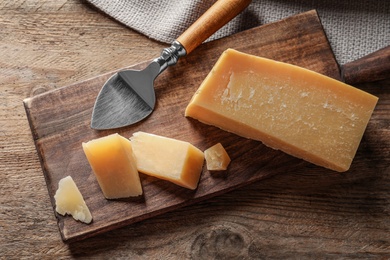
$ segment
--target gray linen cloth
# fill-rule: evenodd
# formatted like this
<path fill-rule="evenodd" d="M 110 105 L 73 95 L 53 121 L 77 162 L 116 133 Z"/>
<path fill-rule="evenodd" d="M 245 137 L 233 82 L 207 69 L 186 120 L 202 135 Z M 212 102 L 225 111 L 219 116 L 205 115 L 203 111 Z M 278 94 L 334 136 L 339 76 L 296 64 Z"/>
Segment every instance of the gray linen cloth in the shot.
<path fill-rule="evenodd" d="M 337 60 L 341 65 L 359 58 L 390 45 L 390 0 L 253 0 L 249 7 L 242 13 L 214 34 L 208 41 L 229 35 L 243 30 L 277 21 L 284 18 L 313 9 L 317 10 Z M 86 0 L 118 21 L 139 32 L 151 38 L 161 42 L 170 43 L 174 40 L 183 32 L 203 13 L 213 4 L 216 0 Z"/>

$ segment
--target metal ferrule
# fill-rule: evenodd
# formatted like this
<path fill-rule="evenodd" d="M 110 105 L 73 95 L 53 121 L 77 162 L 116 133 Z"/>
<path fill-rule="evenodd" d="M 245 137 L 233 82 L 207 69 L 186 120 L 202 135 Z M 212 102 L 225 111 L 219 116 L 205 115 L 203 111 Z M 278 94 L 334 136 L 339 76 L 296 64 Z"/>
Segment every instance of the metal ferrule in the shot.
<path fill-rule="evenodd" d="M 175 65 L 180 57 L 182 57 L 186 55 L 186 51 L 182 44 L 177 41 L 174 41 L 170 47 L 163 49 L 163 50 L 160 57 L 154 60 L 156 62 L 160 65 L 160 73 L 166 69 L 169 66 Z"/>

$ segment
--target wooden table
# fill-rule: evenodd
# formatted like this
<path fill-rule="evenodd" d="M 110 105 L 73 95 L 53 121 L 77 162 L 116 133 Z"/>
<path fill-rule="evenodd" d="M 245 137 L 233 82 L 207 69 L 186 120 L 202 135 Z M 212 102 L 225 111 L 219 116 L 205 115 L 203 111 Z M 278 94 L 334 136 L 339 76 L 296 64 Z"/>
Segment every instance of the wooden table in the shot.
<path fill-rule="evenodd" d="M 25 98 L 93 77 L 100 74 L 156 57 L 166 45 L 154 41 L 118 23 L 83 1 L 72 0 L 66 1 L 5 1 L 0 4 L 0 173 L 0 259 L 85 257 L 92 258 L 184 259 L 287 258 L 390 258 L 390 166 L 373 173 L 344 174 L 332 173 L 328 175 L 299 172 L 281 174 L 234 191 L 169 213 L 75 243 L 65 244 L 61 239 L 40 164 L 22 102 Z M 383 88 L 389 87 L 389 81 L 382 81 L 376 85 Z M 384 143 L 383 151 L 389 153 L 389 143 Z M 371 160 L 375 168 L 375 150 Z"/>

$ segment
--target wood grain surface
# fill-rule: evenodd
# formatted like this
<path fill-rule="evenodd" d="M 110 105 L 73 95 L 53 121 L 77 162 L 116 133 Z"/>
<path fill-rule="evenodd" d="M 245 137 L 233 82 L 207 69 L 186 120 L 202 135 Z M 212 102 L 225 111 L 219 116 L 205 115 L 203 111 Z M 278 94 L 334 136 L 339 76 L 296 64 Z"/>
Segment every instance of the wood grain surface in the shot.
<path fill-rule="evenodd" d="M 342 79 L 350 84 L 354 84 L 362 82 L 371 82 L 388 79 L 390 78 L 390 45 L 388 46 L 368 55 L 357 60 L 344 65 L 342 68 Z"/>
<path fill-rule="evenodd" d="M 389 80 L 358 86 L 380 97 L 379 103 L 364 137 L 352 171 L 342 174 L 315 169 L 308 165 L 298 171 L 288 171 L 219 196 L 182 208 L 75 243 L 66 244 L 62 242 L 37 153 L 22 103 L 23 99 L 52 90 L 155 57 L 165 45 L 153 41 L 117 23 L 83 1 L 3 1 L 0 5 L 0 71 L 1 84 L 0 99 L 0 161 L 1 165 L 0 194 L 0 259 L 19 259 L 23 258 L 44 259 L 82 257 L 86 258 L 177 259 L 228 259 L 296 258 L 303 259 L 326 258 L 361 259 L 385 259 L 389 257 L 390 247 L 390 198 L 388 188 L 390 183 L 389 142 Z"/>

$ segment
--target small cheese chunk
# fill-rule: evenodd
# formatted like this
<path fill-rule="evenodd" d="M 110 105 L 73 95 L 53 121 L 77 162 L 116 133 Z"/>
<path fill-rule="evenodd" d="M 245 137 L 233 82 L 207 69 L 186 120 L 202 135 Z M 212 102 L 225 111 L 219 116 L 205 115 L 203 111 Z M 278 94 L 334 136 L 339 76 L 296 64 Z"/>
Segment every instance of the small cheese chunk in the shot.
<path fill-rule="evenodd" d="M 183 187 L 195 190 L 198 184 L 204 161 L 204 154 L 199 149 L 187 142 L 142 132 L 137 132 L 130 138 L 132 143 L 134 152 L 137 162 L 137 166 L 139 171 L 148 175 L 169 181 Z"/>
<path fill-rule="evenodd" d="M 292 65 L 250 55 L 228 49 L 221 56 L 214 67 L 196 92 L 186 109 L 185 114 L 207 124 L 213 125 L 244 137 L 261 141 L 266 145 L 321 166 L 338 171 L 345 171 L 349 169 L 369 120 L 379 98 L 341 82 L 309 70 Z"/>
<path fill-rule="evenodd" d="M 111 135 L 92 140 L 82 144 L 85 154 L 97 179 L 104 196 L 108 199 L 112 199 L 132 197 L 142 195 L 142 187 L 136 165 L 136 161 L 132 149 L 131 141 L 117 134 L 113 134 Z"/>
<path fill-rule="evenodd" d="M 207 169 L 211 171 L 215 171 L 226 170 L 231 160 L 229 156 L 224 148 L 221 143 L 217 143 L 217 144 L 211 147 L 204 151 L 204 153 L 206 161 Z"/>
<path fill-rule="evenodd" d="M 63 215 L 70 214 L 76 220 L 89 224 L 92 220 L 92 216 L 83 198 L 83 197 L 71 176 L 67 176 L 60 180 L 59 183 L 58 188 L 54 196 L 56 203 L 56 210 L 59 214 Z"/>

